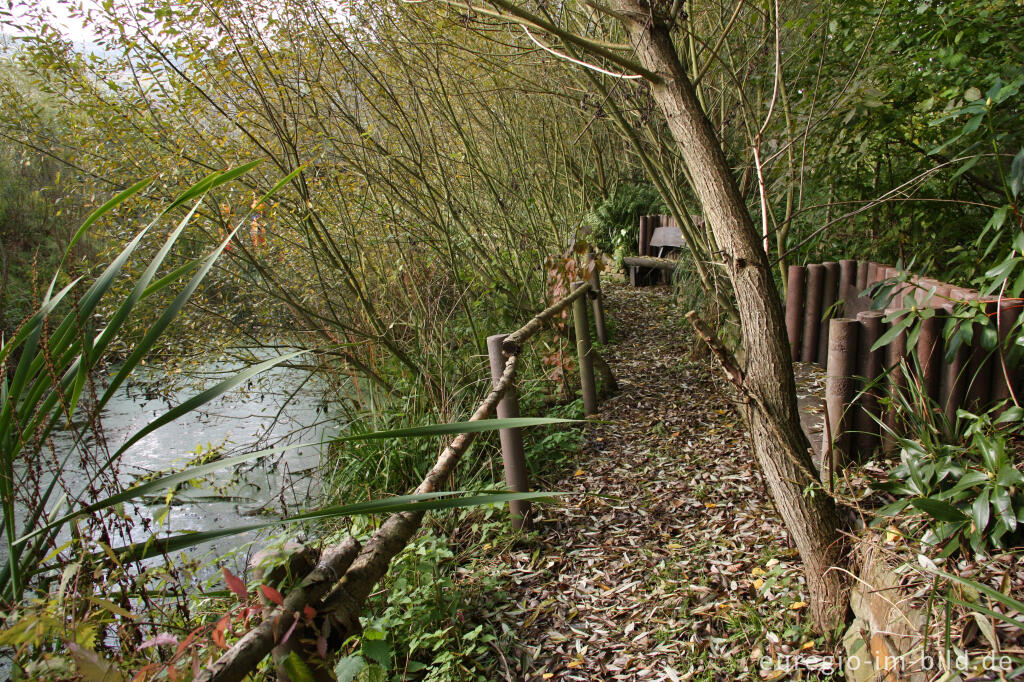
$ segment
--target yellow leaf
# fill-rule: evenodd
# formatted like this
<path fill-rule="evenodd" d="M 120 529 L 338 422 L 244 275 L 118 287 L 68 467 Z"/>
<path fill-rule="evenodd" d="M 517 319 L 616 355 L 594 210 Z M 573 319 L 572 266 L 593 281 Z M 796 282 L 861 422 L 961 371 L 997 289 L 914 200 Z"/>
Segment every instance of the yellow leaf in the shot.
<path fill-rule="evenodd" d="M 802 651 L 803 650 L 811 649 L 814 645 L 813 639 L 804 643 L 801 647 Z"/>
<path fill-rule="evenodd" d="M 706 503 L 703 505 L 707 508 L 716 508 L 718 505 L 715 503 Z"/>
<path fill-rule="evenodd" d="M 754 580 L 753 585 L 755 589 L 760 590 L 764 584 L 764 580 L 760 578 Z"/>
<path fill-rule="evenodd" d="M 133 620 L 136 617 L 128 611 L 108 600 L 95 596 L 88 596 L 87 600 L 104 609 L 116 615 Z"/>
<path fill-rule="evenodd" d="M 576 659 L 567 664 L 567 668 L 577 668 L 582 667 L 583 663 L 583 659 Z"/>
<path fill-rule="evenodd" d="M 807 602 L 801 601 L 792 603 L 789 607 L 790 610 L 799 610 L 804 608 L 808 605 Z"/>
<path fill-rule="evenodd" d="M 665 548 L 672 549 L 682 549 L 684 545 L 677 543 L 668 543 Z"/>
<path fill-rule="evenodd" d="M 542 679 L 550 679 L 555 675 L 552 673 L 543 673 L 542 675 Z"/>
<path fill-rule="evenodd" d="M 755 567 L 751 570 L 751 574 L 757 576 L 763 575 L 767 575 L 766 571 L 759 567 Z"/>
<path fill-rule="evenodd" d="M 886 543 L 893 543 L 897 541 L 901 534 L 894 526 L 891 525 L 886 529 L 885 540 Z"/>
<path fill-rule="evenodd" d="M 582 476 L 585 474 L 584 470 L 580 469 L 578 469 L 575 473 L 574 475 L 577 476 Z"/>

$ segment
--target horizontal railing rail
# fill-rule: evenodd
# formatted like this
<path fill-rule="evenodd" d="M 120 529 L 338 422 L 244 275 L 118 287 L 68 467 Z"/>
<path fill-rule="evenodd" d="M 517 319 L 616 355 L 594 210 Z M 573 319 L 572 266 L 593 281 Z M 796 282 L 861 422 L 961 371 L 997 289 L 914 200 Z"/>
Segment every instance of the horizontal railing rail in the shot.
<path fill-rule="evenodd" d="M 320 623 L 329 618 L 333 641 L 342 641 L 359 631 L 359 615 L 374 586 L 384 577 L 392 560 L 408 544 L 422 523 L 425 511 L 404 511 L 390 515 L 362 546 L 353 536 L 323 551 L 313 569 L 285 594 L 282 605 L 266 611 L 262 622 L 239 639 L 227 652 L 203 670 L 197 679 L 203 682 L 232 682 L 244 679 L 271 653 L 277 663 L 294 650 L 305 660 L 320 658 L 313 648 L 302 649 L 303 631 L 297 625 L 313 612 Z M 595 358 L 607 372 L 607 366 L 591 347 L 586 297 L 592 298 L 596 335 L 603 342 L 606 337 L 603 305 L 597 268 L 592 266 L 590 282 L 573 282 L 571 293 L 531 318 L 526 324 L 509 334 L 500 334 L 487 338 L 493 387 L 469 418 L 470 423 L 488 419 L 494 413 L 499 419 L 519 416 L 515 382 L 519 358 L 525 344 L 571 305 L 573 312 L 584 414 L 590 417 L 598 411 L 594 374 Z M 461 433 L 449 442 L 413 494 L 440 492 L 478 433 Z M 525 460 L 520 429 L 499 430 L 507 488 L 514 492 L 528 492 Z M 521 499 L 509 503 L 515 529 L 528 525 L 528 504 Z M 321 667 L 317 679 L 332 679 Z M 287 680 L 287 673 L 280 664 L 278 672 Z"/>

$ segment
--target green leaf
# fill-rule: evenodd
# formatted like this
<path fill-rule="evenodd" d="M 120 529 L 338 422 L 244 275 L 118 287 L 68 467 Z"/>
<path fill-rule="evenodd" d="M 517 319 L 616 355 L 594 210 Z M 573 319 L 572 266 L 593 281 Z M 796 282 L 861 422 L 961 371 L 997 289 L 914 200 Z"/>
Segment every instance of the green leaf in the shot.
<path fill-rule="evenodd" d="M 337 682 L 352 682 L 366 666 L 364 659 L 358 655 L 349 655 L 339 660 L 334 669 L 334 672 Z"/>
<path fill-rule="evenodd" d="M 984 119 L 984 115 L 982 113 L 971 118 L 968 122 L 963 129 L 963 134 L 966 135 L 973 133 L 977 130 Z"/>
<path fill-rule="evenodd" d="M 994 507 L 999 515 L 1000 519 L 1010 533 L 1016 531 L 1017 525 L 1016 517 L 1013 511 L 1010 499 L 1006 489 L 998 485 L 993 488 L 990 496 Z"/>
<path fill-rule="evenodd" d="M 906 315 L 890 326 L 889 330 L 878 339 L 872 346 L 871 351 L 875 351 L 888 345 L 913 323 L 915 319 L 910 315 Z"/>
<path fill-rule="evenodd" d="M 578 420 L 559 418 L 521 417 L 508 419 L 494 419 L 431 425 L 405 428 L 346 436 L 336 439 L 336 442 L 344 442 L 413 437 L 421 437 L 452 434 L 475 433 L 497 430 L 563 423 L 582 423 Z"/>
<path fill-rule="evenodd" d="M 393 654 L 393 647 L 385 638 L 371 638 L 364 636 L 361 645 L 361 650 L 364 656 L 375 661 L 386 669 L 390 667 L 391 661 Z"/>
<path fill-rule="evenodd" d="M 101 217 L 129 199 L 136 194 L 147 187 L 153 182 L 155 178 L 149 178 L 138 182 L 113 197 L 90 214 L 76 232 L 70 241 L 65 253 L 65 258 L 71 251 L 73 247 L 96 221 L 98 221 Z"/>
<path fill-rule="evenodd" d="M 273 527 L 307 521 L 323 520 L 360 514 L 389 513 L 412 511 L 416 512 L 460 508 L 500 503 L 516 500 L 540 500 L 562 495 L 567 493 L 526 492 L 520 493 L 481 493 L 463 497 L 466 491 L 458 491 L 394 497 L 370 502 L 330 507 L 285 518 L 260 523 L 195 532 L 188 532 L 162 538 L 153 538 L 117 548 L 113 551 L 124 561 L 138 561 L 165 553 L 175 552 L 220 538 Z"/>
<path fill-rule="evenodd" d="M 1008 610 L 1024 616 L 1024 603 L 1000 592 L 983 583 L 961 577 L 938 568 L 925 567 L 928 571 L 982 594 L 1002 605 Z M 1013 618 L 1006 614 L 1001 614 L 976 603 L 964 602 L 951 596 L 950 598 L 955 602 L 1007 622 L 1019 628 L 1024 628 L 1024 620 Z"/>
<path fill-rule="evenodd" d="M 972 505 L 972 514 L 976 529 L 979 533 L 985 529 L 989 522 L 990 515 L 989 494 L 989 490 L 985 489 L 978 497 Z"/>
<path fill-rule="evenodd" d="M 1011 191 L 1015 199 L 1020 193 L 1022 188 L 1024 188 L 1024 147 L 1016 155 L 1011 163 L 1010 176 L 1009 178 Z"/>
<path fill-rule="evenodd" d="M 315 678 L 312 672 L 305 662 L 301 659 L 296 651 L 292 651 L 287 655 L 282 662 L 283 668 L 292 682 L 315 682 Z"/>
<path fill-rule="evenodd" d="M 911 501 L 911 504 L 916 508 L 928 514 L 939 521 L 952 522 L 959 522 L 968 519 L 960 510 L 947 503 L 930 498 L 919 498 Z"/>

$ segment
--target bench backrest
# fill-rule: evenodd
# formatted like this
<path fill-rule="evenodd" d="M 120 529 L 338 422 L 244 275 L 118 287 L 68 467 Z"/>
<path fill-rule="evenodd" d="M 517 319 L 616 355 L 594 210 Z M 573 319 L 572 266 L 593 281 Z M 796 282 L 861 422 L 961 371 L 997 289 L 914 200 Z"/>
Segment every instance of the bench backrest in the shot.
<path fill-rule="evenodd" d="M 650 241 L 650 247 L 665 247 L 684 248 L 685 242 L 679 226 L 670 225 L 655 228 Z"/>

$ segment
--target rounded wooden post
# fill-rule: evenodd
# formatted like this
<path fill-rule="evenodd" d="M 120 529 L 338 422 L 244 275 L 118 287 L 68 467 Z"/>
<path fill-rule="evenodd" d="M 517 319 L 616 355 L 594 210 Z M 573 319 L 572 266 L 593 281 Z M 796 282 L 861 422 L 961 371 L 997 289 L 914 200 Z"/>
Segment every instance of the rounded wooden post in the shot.
<path fill-rule="evenodd" d="M 597 414 L 597 402 L 590 335 L 584 296 L 573 301 L 573 314 L 581 382 L 581 387 L 585 416 L 591 416 Z M 578 281 L 571 284 L 574 291 L 585 284 Z"/>
<path fill-rule="evenodd" d="M 822 318 L 819 330 L 819 339 L 817 357 L 820 364 L 827 367 L 828 351 L 829 318 L 835 316 L 834 306 L 839 297 L 838 290 L 839 283 L 840 267 L 837 262 L 827 262 L 823 264 L 825 271 L 822 300 Z"/>
<path fill-rule="evenodd" d="M 857 321 L 849 318 L 835 318 L 830 321 L 828 352 L 829 356 L 826 380 L 826 422 L 824 430 L 823 457 L 831 457 L 831 471 L 835 472 L 839 466 L 850 460 L 850 439 L 849 409 L 856 393 L 856 384 L 855 377 L 859 326 Z M 826 472 L 826 464 L 823 459 L 821 470 Z"/>
<path fill-rule="evenodd" d="M 591 273 L 589 279 L 592 291 L 592 306 L 596 335 L 599 343 L 606 344 L 607 340 L 604 309 L 599 270 L 598 271 L 599 262 L 592 250 L 588 256 L 591 267 Z"/>
<path fill-rule="evenodd" d="M 868 263 L 867 277 L 865 286 L 869 286 L 885 278 L 884 271 L 885 266 L 873 261 Z"/>
<path fill-rule="evenodd" d="M 857 261 L 856 278 L 856 286 L 858 295 L 862 291 L 868 286 L 869 262 L 865 261 Z"/>
<path fill-rule="evenodd" d="M 786 319 L 787 334 L 791 352 L 791 358 L 794 362 L 800 360 L 801 348 L 801 340 L 805 291 L 806 267 L 797 265 L 790 265 L 787 272 Z"/>
<path fill-rule="evenodd" d="M 844 259 L 839 261 L 840 272 L 839 279 L 839 288 L 838 299 L 844 302 L 844 309 L 841 313 L 846 317 L 845 302 L 850 301 L 856 297 L 858 292 L 857 287 L 857 262 L 850 259 Z"/>
<path fill-rule="evenodd" d="M 974 325 L 973 333 L 967 371 L 969 384 L 967 402 L 967 409 L 976 413 L 987 408 L 991 397 L 993 378 L 993 368 L 995 364 L 995 349 L 985 349 L 982 344 L 983 332 L 986 326 Z M 997 303 L 994 299 L 982 303 L 983 309 L 993 323 L 997 312 Z"/>
<path fill-rule="evenodd" d="M 807 267 L 808 273 L 803 324 L 801 362 L 814 362 L 818 360 L 817 356 L 821 317 L 825 270 L 822 264 L 812 264 Z"/>
<path fill-rule="evenodd" d="M 922 386 L 929 397 L 937 402 L 940 396 L 944 349 L 942 338 L 942 331 L 945 319 L 937 315 L 930 318 L 921 320 L 916 350 L 921 373 Z"/>
<path fill-rule="evenodd" d="M 499 431 L 506 486 L 512 492 L 529 492 L 522 433 L 520 428 L 499 429 Z M 504 373 L 506 360 L 502 345 L 508 334 L 499 334 L 487 337 L 487 346 L 492 379 L 492 385 L 496 386 Z M 495 414 L 498 419 L 510 419 L 520 417 L 517 392 L 513 383 L 496 406 Z M 529 501 L 514 500 L 509 502 L 509 506 L 513 529 L 518 530 L 528 526 Z"/>
<path fill-rule="evenodd" d="M 966 393 L 967 380 L 966 375 L 966 368 L 970 350 L 962 344 L 957 350 L 954 356 L 944 369 L 940 393 L 940 404 L 951 427 L 955 425 L 957 411 L 963 404 Z M 947 316 L 953 316 L 955 303 L 948 303 L 942 307 Z"/>
<path fill-rule="evenodd" d="M 1004 300 L 1000 302 L 997 324 L 998 328 L 999 350 L 993 371 L 993 389 L 992 398 L 994 402 L 1009 399 L 1018 391 L 1020 368 L 1008 361 L 1006 350 L 1007 339 L 1014 328 L 1021 314 L 1021 302 L 1017 300 Z"/>
<path fill-rule="evenodd" d="M 885 348 L 885 365 L 888 377 L 888 388 L 892 404 L 885 416 L 884 423 L 888 427 L 882 435 L 882 447 L 887 452 L 891 452 L 897 445 L 894 435 L 900 433 L 900 427 L 897 415 L 899 410 L 894 406 L 898 403 L 898 396 L 904 392 L 906 385 L 906 378 L 902 364 L 907 354 L 907 338 L 906 329 L 894 338 Z M 891 324 L 896 325 L 903 319 L 902 316 L 893 320 Z"/>
<path fill-rule="evenodd" d="M 884 313 L 875 311 L 867 311 L 858 313 L 857 374 L 865 379 L 861 387 L 862 393 L 853 415 L 853 425 L 856 432 L 855 437 L 857 460 L 865 460 L 879 445 L 880 426 L 876 419 L 880 418 L 879 399 L 879 388 L 877 384 L 872 387 L 872 382 L 876 382 L 882 374 L 885 356 L 885 348 L 870 350 L 885 332 Z"/>

